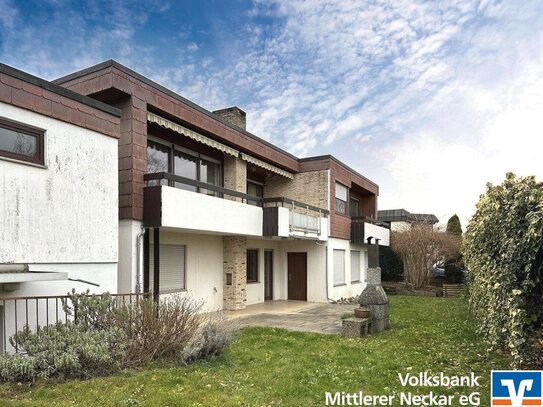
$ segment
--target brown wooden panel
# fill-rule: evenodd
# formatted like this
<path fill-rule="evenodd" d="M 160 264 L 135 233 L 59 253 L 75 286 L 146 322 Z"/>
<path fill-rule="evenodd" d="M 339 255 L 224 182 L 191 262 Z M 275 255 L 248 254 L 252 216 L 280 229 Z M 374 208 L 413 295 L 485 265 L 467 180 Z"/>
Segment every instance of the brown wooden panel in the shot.
<path fill-rule="evenodd" d="M 144 205 L 143 221 L 145 227 L 157 227 L 161 226 L 161 186 L 152 186 L 150 187 L 145 187 L 143 199 Z"/>
<path fill-rule="evenodd" d="M 299 253 L 288 253 L 288 300 L 294 300 L 307 301 L 307 252 L 301 252 Z"/>
<path fill-rule="evenodd" d="M 263 208 L 263 236 L 278 236 L 278 207 L 269 207 L 267 208 Z"/>

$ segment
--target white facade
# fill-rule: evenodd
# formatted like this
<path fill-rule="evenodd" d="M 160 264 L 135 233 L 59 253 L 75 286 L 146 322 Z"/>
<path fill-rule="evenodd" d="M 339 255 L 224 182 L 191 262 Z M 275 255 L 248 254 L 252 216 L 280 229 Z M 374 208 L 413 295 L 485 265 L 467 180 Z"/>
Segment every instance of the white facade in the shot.
<path fill-rule="evenodd" d="M 366 286 L 366 282 L 368 259 L 367 245 L 355 244 L 351 243 L 347 240 L 330 238 L 328 242 L 327 250 L 328 284 L 328 299 L 337 300 L 341 298 L 350 298 L 361 294 Z M 334 250 L 339 250 L 343 251 L 344 257 L 344 282 L 340 284 L 334 284 Z M 359 280 L 353 281 L 351 274 L 351 251 L 360 252 L 360 276 Z"/>
<path fill-rule="evenodd" d="M 0 102 L 0 117 L 45 130 L 45 166 L 38 166 L 0 158 L 0 232 L 4 237 L 0 242 L 0 263 L 27 263 L 31 271 L 67 272 L 69 278 L 88 281 L 89 283 L 66 281 L 57 281 L 38 283 L 21 283 L 17 286 L 11 285 L 9 294 L 4 292 L 1 296 L 40 295 L 55 295 L 64 294 L 73 288 L 98 292 L 117 290 L 118 224 L 118 200 L 117 139 L 6 104 Z"/>

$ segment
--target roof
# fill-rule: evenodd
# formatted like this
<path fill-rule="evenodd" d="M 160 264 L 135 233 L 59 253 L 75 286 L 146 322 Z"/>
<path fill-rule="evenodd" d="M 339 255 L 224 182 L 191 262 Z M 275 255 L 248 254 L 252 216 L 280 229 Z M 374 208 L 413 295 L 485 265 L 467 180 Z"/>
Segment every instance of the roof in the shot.
<path fill-rule="evenodd" d="M 394 209 L 390 210 L 378 210 L 378 220 L 385 222 L 396 222 L 400 221 L 411 222 L 417 222 L 435 224 L 440 220 L 433 214 L 421 214 L 411 213 L 404 209 Z"/>
<path fill-rule="evenodd" d="M 0 73 L 4 74 L 23 81 L 34 85 L 64 97 L 86 105 L 117 117 L 121 117 L 121 111 L 118 109 L 108 104 L 99 101 L 88 96 L 85 96 L 54 83 L 22 71 L 10 66 L 0 63 Z"/>
<path fill-rule="evenodd" d="M 121 71 L 179 101 L 192 107 L 200 112 L 230 128 L 291 158 L 300 163 L 303 162 L 325 159 L 333 160 L 350 172 L 358 176 L 377 187 L 378 185 L 351 168 L 341 161 L 331 155 L 325 155 L 303 158 L 299 158 L 275 145 L 231 123 L 219 115 L 204 108 L 167 88 L 112 59 L 106 61 L 61 77 L 52 81 L 55 84 L 62 84 L 84 76 L 89 75 L 107 68 L 113 67 Z"/>

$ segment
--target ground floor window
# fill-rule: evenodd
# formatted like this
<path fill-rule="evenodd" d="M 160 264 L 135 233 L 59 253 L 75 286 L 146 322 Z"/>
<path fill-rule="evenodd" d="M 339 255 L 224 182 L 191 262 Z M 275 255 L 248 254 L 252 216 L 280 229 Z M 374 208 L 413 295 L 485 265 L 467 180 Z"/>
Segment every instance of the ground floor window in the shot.
<path fill-rule="evenodd" d="M 361 262 L 360 251 L 351 250 L 351 282 L 360 282 L 361 268 Z"/>
<path fill-rule="evenodd" d="M 246 263 L 247 273 L 247 282 L 249 283 L 254 282 L 258 282 L 258 249 L 247 249 L 247 259 Z"/>
<path fill-rule="evenodd" d="M 180 245 L 160 244 L 160 254 L 159 293 L 166 293 L 186 290 L 186 246 Z M 154 267 L 153 244 L 150 244 L 149 269 L 149 286 L 152 291 L 154 284 Z"/>
<path fill-rule="evenodd" d="M 345 285 L 345 250 L 333 249 L 333 282 L 334 286 L 341 285 Z"/>

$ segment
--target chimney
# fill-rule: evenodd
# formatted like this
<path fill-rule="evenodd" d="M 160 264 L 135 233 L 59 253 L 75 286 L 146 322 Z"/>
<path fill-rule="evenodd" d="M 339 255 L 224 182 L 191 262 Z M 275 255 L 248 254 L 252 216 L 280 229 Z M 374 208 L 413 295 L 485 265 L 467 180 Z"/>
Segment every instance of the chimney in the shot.
<path fill-rule="evenodd" d="M 229 123 L 241 128 L 245 130 L 246 128 L 246 112 L 245 112 L 236 106 L 230 107 L 214 111 L 212 112 L 220 116 L 224 119 Z"/>

